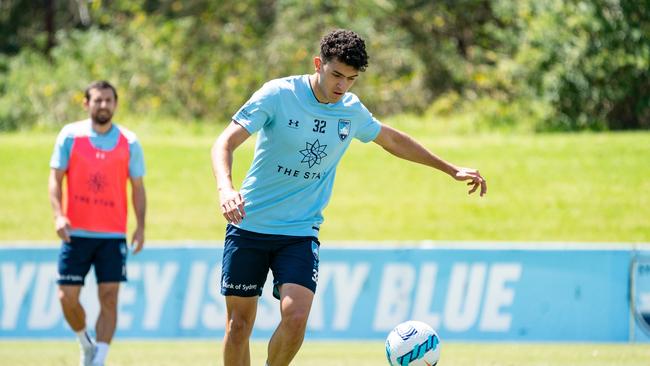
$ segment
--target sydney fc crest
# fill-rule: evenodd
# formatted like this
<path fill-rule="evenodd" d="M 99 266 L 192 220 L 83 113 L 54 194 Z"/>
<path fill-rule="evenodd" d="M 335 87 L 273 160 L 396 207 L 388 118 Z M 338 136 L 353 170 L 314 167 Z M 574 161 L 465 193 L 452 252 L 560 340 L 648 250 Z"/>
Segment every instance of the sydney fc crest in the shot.
<path fill-rule="evenodd" d="M 338 135 L 342 142 L 343 141 L 348 137 L 350 132 L 351 122 L 350 120 L 340 119 L 339 118 L 338 125 Z"/>
<path fill-rule="evenodd" d="M 650 257 L 636 257 L 633 263 L 631 287 L 633 298 L 632 309 L 637 322 L 646 335 L 650 336 Z"/>

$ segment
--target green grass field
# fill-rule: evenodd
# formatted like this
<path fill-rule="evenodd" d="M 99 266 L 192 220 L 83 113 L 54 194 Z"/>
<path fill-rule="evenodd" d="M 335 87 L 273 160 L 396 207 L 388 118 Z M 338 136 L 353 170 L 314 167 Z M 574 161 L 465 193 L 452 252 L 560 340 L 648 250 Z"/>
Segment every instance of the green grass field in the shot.
<path fill-rule="evenodd" d="M 525 344 L 503 343 L 480 344 L 470 343 L 443 343 L 440 366 L 624 366 L 647 366 L 650 359 L 650 348 L 646 345 L 609 344 Z M 117 340 L 111 348 L 107 362 L 111 366 L 168 366 L 187 365 L 210 366 L 221 365 L 221 344 L 217 341 L 139 341 Z M 383 342 L 347 342 L 343 343 L 323 342 L 307 342 L 303 347 L 292 364 L 299 366 L 372 366 L 387 365 Z M 61 341 L 37 341 L 33 342 L 7 341 L 0 343 L 0 359 L 3 365 L 22 366 L 42 365 L 47 366 L 60 366 L 76 364 L 78 355 L 77 345 L 71 340 L 67 342 Z M 251 365 L 264 365 L 266 343 L 257 341 L 252 343 Z"/>
<path fill-rule="evenodd" d="M 411 133 L 440 156 L 454 163 L 479 168 L 488 181 L 490 193 L 484 198 L 466 195 L 466 186 L 430 169 L 394 158 L 373 143 L 365 145 L 355 141 L 339 167 L 333 197 L 325 213 L 321 236 L 322 242 L 342 240 L 444 240 L 650 242 L 650 133 L 441 136 L 421 124 L 399 126 Z M 217 194 L 211 171 L 209 151 L 216 133 L 167 135 L 145 131 L 139 135 L 145 150 L 147 168 L 146 183 L 149 201 L 146 237 L 150 240 L 221 240 L 225 223 L 219 212 Z M 55 135 L 33 134 L 0 135 L 0 162 L 3 178 L 0 185 L 0 241 L 39 240 L 56 242 L 47 195 L 48 164 Z M 252 156 L 253 142 L 252 138 L 237 152 L 235 182 L 241 182 Z"/>

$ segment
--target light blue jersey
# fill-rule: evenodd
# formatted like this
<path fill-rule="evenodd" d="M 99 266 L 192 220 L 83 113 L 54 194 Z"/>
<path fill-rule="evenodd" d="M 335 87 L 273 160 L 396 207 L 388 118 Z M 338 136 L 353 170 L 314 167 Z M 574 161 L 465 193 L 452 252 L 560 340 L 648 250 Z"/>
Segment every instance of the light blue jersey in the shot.
<path fill-rule="evenodd" d="M 50 167 L 59 170 L 67 171 L 68 165 L 75 137 L 81 137 L 88 136 L 92 145 L 96 148 L 103 150 L 111 150 L 117 145 L 120 132 L 126 137 L 129 147 L 129 165 L 128 163 L 129 175 L 132 178 L 138 178 L 144 176 L 145 172 L 144 158 L 141 146 L 134 133 L 114 123 L 109 131 L 103 134 L 99 134 L 93 130 L 91 119 L 70 123 L 64 126 L 57 137 L 50 162 Z M 122 233 L 105 233 L 91 232 L 83 230 L 74 229 L 69 233 L 74 236 L 100 238 L 120 238 L 126 236 Z"/>
<path fill-rule="evenodd" d="M 302 75 L 267 81 L 232 118 L 252 134 L 259 131 L 254 158 L 240 191 L 245 200 L 246 218 L 237 226 L 243 229 L 260 233 L 299 236 L 318 236 L 319 227 L 323 220 L 322 212 L 330 198 L 338 163 L 354 137 L 365 143 L 374 140 L 380 132 L 381 125 L 353 93 L 346 93 L 337 103 L 325 104 L 318 102 L 311 88 L 308 75 Z"/>

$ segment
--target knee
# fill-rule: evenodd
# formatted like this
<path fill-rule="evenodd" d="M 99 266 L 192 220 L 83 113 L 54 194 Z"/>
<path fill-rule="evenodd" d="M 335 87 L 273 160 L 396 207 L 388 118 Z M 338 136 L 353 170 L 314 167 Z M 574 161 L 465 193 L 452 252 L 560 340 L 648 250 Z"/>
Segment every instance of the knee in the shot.
<path fill-rule="evenodd" d="M 286 327 L 293 330 L 296 335 L 304 333 L 306 329 L 309 313 L 301 309 L 297 310 L 299 309 L 283 314 L 282 321 Z"/>
<path fill-rule="evenodd" d="M 228 320 L 228 325 L 226 329 L 227 334 L 233 341 L 242 342 L 247 340 L 250 336 L 252 332 L 253 323 L 252 322 L 242 318 L 232 318 Z"/>
<path fill-rule="evenodd" d="M 105 292 L 100 292 L 99 297 L 100 307 L 101 305 L 102 310 L 112 310 L 117 309 L 118 298 L 117 293 L 116 291 L 107 291 Z"/>
<path fill-rule="evenodd" d="M 59 300 L 62 306 L 65 307 L 72 307 L 78 305 L 79 305 L 79 300 L 77 296 L 69 291 L 59 290 L 58 295 Z"/>

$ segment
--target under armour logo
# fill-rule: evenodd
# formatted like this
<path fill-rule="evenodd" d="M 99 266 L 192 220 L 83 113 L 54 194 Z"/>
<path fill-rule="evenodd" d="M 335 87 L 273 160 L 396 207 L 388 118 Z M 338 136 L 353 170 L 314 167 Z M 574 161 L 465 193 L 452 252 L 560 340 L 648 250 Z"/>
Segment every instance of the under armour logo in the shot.
<path fill-rule="evenodd" d="M 288 127 L 296 129 L 299 127 L 299 122 L 301 122 L 297 120 L 295 121 L 291 119 L 290 119 L 288 123 Z"/>

